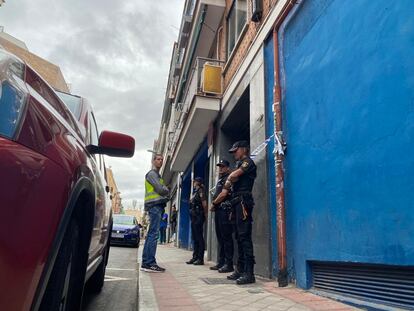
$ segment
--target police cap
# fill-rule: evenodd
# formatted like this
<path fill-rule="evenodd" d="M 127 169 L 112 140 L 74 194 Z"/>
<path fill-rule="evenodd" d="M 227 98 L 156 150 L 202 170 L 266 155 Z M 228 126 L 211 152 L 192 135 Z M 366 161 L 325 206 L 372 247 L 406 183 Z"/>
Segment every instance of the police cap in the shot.
<path fill-rule="evenodd" d="M 195 177 L 194 180 L 195 182 L 199 182 L 199 183 L 203 184 L 203 178 L 199 177 Z"/>
<path fill-rule="evenodd" d="M 239 148 L 249 148 L 249 143 L 247 141 L 243 140 L 235 142 L 229 150 L 229 153 L 233 153 Z"/>
<path fill-rule="evenodd" d="M 230 165 L 230 164 L 227 160 L 223 159 L 219 161 L 216 165 L 217 166 L 224 167 L 222 166 L 229 167 Z"/>

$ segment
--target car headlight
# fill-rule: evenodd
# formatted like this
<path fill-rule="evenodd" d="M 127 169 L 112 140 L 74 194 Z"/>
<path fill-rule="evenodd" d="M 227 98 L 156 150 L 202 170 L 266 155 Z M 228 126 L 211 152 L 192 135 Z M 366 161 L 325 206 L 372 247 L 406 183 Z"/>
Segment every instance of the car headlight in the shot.
<path fill-rule="evenodd" d="M 24 109 L 23 109 L 26 102 L 26 94 L 24 91 L 24 85 L 23 78 L 24 66 L 10 58 L 0 53 L 0 134 L 8 138 L 12 138 L 14 135 L 17 128 Z"/>

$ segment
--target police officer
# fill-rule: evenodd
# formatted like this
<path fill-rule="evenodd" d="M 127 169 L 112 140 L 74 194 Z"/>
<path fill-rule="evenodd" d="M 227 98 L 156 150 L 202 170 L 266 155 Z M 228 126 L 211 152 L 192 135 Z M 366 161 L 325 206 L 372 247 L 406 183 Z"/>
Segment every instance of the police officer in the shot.
<path fill-rule="evenodd" d="M 226 278 L 236 281 L 237 285 L 255 283 L 254 270 L 255 259 L 254 259 L 252 237 L 252 214 L 254 203 L 252 192 L 257 169 L 255 163 L 250 157 L 249 145 L 247 141 L 239 141 L 234 143 L 229 152 L 233 154 L 235 159 L 238 161 L 236 170 L 229 175 L 221 193 L 213 203 L 219 202 L 231 192 L 232 202 L 235 221 L 235 230 L 238 247 L 238 258 L 236 271 Z"/>
<path fill-rule="evenodd" d="M 207 214 L 207 200 L 202 178 L 196 177 L 194 180 L 194 189 L 192 198 L 190 200 L 190 209 L 191 225 L 193 245 L 193 258 L 186 262 L 188 264 L 200 265 L 204 265 L 204 249 L 205 245 L 204 238 L 204 224 Z"/>
<path fill-rule="evenodd" d="M 231 208 L 232 210 L 229 194 L 221 203 L 212 204 L 211 211 L 215 211 L 215 227 L 218 244 L 218 260 L 216 265 L 209 268 L 212 270 L 218 270 L 219 273 L 228 273 L 234 271 L 233 263 L 234 249 L 232 233 L 233 233 L 233 223 L 231 219 Z M 213 197 L 213 202 L 219 195 L 221 193 L 225 183 L 231 171 L 229 162 L 223 159 L 217 164 L 219 176 Z"/>

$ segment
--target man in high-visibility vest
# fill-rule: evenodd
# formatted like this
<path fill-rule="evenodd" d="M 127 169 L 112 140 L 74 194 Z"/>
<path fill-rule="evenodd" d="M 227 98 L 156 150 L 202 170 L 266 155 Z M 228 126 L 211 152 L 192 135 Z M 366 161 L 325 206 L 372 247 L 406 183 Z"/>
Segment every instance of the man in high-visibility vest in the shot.
<path fill-rule="evenodd" d="M 159 173 L 159 171 L 163 164 L 163 156 L 159 154 L 154 154 L 152 162 L 153 168 L 145 175 L 145 201 L 144 208 L 147 212 L 149 216 L 149 226 L 143 250 L 142 259 L 141 270 L 148 272 L 163 272 L 166 270 L 158 265 L 155 257 L 156 253 L 158 236 L 161 218 L 164 213 L 165 207 L 169 199 L 169 189 L 165 186 L 164 182 Z"/>

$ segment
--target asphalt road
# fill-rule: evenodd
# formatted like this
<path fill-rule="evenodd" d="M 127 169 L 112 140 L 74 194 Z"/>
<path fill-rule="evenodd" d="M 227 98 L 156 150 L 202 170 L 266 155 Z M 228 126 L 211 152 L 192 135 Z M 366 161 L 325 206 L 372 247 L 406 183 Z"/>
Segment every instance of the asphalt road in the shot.
<path fill-rule="evenodd" d="M 134 311 L 138 310 L 137 299 L 137 284 L 138 280 L 137 261 L 137 248 L 111 246 L 109 260 L 106 273 L 105 283 L 101 293 L 97 295 L 89 293 L 87 289 L 85 291 L 84 301 L 82 311 L 111 311 L 115 310 L 120 311 Z"/>

